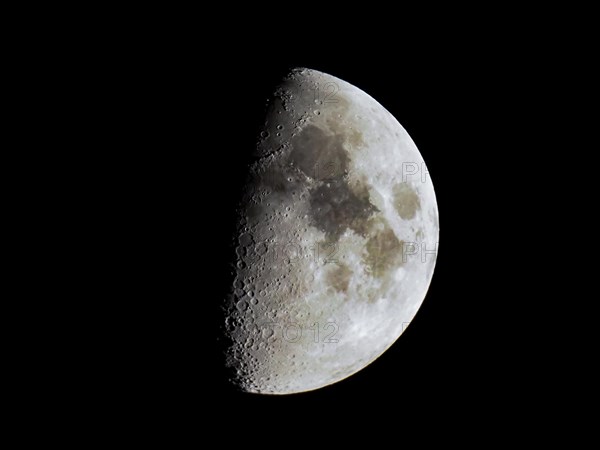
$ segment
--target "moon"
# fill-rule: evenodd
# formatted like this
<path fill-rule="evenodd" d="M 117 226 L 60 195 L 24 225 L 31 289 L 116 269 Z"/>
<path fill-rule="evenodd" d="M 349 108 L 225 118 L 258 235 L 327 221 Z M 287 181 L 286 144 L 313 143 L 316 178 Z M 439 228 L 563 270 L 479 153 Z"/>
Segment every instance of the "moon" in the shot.
<path fill-rule="evenodd" d="M 290 394 L 314 390 L 345 379 L 370 364 L 394 343 L 415 316 L 426 295 L 434 270 L 438 247 L 439 224 L 437 203 L 430 175 L 416 146 L 406 131 L 386 109 L 362 90 L 336 77 L 310 69 L 301 68 L 290 71 L 269 99 L 264 125 L 258 137 L 243 197 L 239 207 L 235 242 L 234 281 L 225 303 L 224 332 L 227 338 L 226 364 L 231 370 L 231 382 L 243 391 L 264 394 Z"/>

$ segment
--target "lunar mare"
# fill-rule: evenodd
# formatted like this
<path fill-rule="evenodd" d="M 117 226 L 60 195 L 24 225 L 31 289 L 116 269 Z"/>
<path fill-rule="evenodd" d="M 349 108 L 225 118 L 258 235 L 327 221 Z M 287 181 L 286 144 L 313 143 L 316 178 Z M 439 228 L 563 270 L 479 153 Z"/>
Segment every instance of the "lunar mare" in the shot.
<path fill-rule="evenodd" d="M 437 205 L 432 184 L 419 151 L 405 130 L 387 110 L 365 92 L 338 78 L 310 69 L 295 69 L 286 77 L 270 99 L 264 126 L 258 140 L 243 200 L 240 207 L 236 242 L 235 281 L 226 302 L 225 331 L 230 343 L 226 362 L 232 370 L 232 381 L 244 391 L 270 394 L 286 394 L 312 390 L 340 381 L 367 366 L 392 345 L 415 315 L 425 296 L 434 270 L 439 230 Z"/>

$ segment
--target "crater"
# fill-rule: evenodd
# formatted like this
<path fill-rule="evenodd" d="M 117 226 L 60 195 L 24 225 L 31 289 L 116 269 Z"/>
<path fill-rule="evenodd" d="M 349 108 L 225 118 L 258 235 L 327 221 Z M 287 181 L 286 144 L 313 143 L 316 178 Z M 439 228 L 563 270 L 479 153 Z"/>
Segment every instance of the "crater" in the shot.
<path fill-rule="evenodd" d="M 406 183 L 401 183 L 393 186 L 393 200 L 394 206 L 399 215 L 402 219 L 409 220 L 415 217 L 416 213 L 420 208 L 420 200 L 417 193 Z"/>

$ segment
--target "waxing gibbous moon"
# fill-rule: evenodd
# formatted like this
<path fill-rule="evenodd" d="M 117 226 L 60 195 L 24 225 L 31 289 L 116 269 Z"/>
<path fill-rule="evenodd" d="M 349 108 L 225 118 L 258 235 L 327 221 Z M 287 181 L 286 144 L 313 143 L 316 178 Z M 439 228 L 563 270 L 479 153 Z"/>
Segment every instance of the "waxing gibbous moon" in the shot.
<path fill-rule="evenodd" d="M 374 99 L 358 88 L 336 77 L 310 69 L 294 69 L 274 91 L 257 144 L 238 218 L 236 240 L 235 278 L 225 306 L 225 332 L 228 339 L 227 362 L 232 374 L 231 381 L 244 391 L 267 394 L 289 394 L 317 389 L 348 377 L 371 363 L 393 344 L 413 318 L 425 297 L 434 271 L 438 241 L 438 209 L 431 179 L 421 156 L 410 136 L 392 115 Z"/>

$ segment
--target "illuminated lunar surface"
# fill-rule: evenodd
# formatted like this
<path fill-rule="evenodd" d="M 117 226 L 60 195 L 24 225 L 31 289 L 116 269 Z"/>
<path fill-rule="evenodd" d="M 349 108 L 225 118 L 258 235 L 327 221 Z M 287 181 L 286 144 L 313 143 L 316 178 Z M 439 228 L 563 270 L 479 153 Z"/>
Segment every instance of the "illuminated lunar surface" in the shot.
<path fill-rule="evenodd" d="M 294 69 L 279 85 L 270 100 L 263 130 L 260 134 L 239 214 L 236 242 L 235 280 L 226 304 L 225 331 L 229 339 L 227 363 L 232 370 L 232 382 L 244 391 L 268 394 L 287 394 L 312 390 L 340 381 L 367 366 L 392 345 L 413 318 L 425 297 L 434 271 L 439 230 L 437 205 L 432 183 L 419 151 L 405 130 L 387 110 L 365 92 L 335 77 L 309 69 Z"/>

